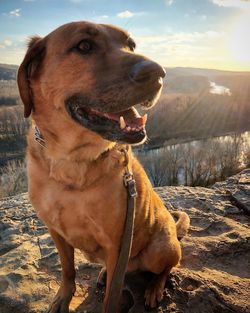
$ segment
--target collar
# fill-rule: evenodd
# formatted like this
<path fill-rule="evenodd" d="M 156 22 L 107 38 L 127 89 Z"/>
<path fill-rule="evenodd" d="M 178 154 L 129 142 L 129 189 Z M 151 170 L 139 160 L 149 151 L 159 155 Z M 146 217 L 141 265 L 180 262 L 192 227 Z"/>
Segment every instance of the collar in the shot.
<path fill-rule="evenodd" d="M 41 146 L 45 148 L 46 147 L 45 140 L 42 134 L 37 125 L 35 125 L 35 130 L 34 135 L 35 141 L 39 143 Z M 96 160 L 100 158 L 104 158 L 107 157 L 110 151 L 111 150 L 118 146 L 118 144 L 116 144 L 110 149 L 108 149 L 104 151 L 100 154 Z"/>
<path fill-rule="evenodd" d="M 39 129 L 36 125 L 35 127 L 35 131 L 34 133 L 35 141 L 36 141 L 43 147 L 47 146 L 45 145 L 45 141 L 44 138 Z"/>

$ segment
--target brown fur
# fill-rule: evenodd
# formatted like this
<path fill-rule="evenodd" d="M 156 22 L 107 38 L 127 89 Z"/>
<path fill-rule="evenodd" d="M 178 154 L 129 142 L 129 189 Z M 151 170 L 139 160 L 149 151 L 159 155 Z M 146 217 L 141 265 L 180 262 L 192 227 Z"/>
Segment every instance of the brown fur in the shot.
<path fill-rule="evenodd" d="M 28 167 L 30 199 L 38 214 L 47 226 L 59 251 L 62 267 L 62 281 L 61 286 L 49 310 L 52 313 L 58 312 L 63 313 L 68 312 L 68 307 L 75 289 L 74 248 L 81 249 L 91 261 L 100 262 L 107 267 L 106 295 L 108 293 L 119 250 L 126 210 L 126 191 L 123 185 L 124 163 L 124 156 L 121 151 L 122 145 L 118 145 L 83 127 L 71 119 L 64 108 L 64 101 L 66 97 L 82 89 L 87 93 L 95 93 L 96 80 L 105 73 L 105 66 L 90 58 L 86 61 L 69 52 L 72 42 L 80 39 L 84 30 L 89 36 L 97 32 L 107 51 L 127 34 L 123 31 L 114 27 L 87 23 L 71 23 L 61 27 L 44 38 L 33 38 L 18 74 L 18 83 L 21 96 L 25 106 L 25 117 L 32 113 L 33 121 L 39 128 L 45 140 L 46 148 L 41 147 L 34 139 L 34 127 L 31 127 L 28 137 Z M 149 286 L 145 295 L 147 305 L 154 307 L 161 298 L 167 277 L 171 269 L 179 263 L 181 256 L 181 248 L 177 238 L 175 222 L 152 187 L 143 169 L 129 149 L 129 165 L 133 172 L 136 180 L 138 195 L 136 206 L 134 236 L 128 271 L 141 270 L 153 272 L 158 276 Z M 129 52 L 126 46 L 119 50 L 130 58 L 145 58 Z M 112 52 L 111 60 L 106 59 L 106 63 L 112 62 L 120 68 L 119 59 L 116 53 Z M 103 312 L 106 312 L 107 296 L 104 301 Z M 184 217 L 187 226 L 188 217 Z M 109 93 L 109 97 L 117 96 Z"/>

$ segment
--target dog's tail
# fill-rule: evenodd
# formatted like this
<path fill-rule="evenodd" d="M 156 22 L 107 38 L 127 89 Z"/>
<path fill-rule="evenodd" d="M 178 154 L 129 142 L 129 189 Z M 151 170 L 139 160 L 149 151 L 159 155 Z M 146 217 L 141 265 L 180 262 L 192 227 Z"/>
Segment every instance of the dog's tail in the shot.
<path fill-rule="evenodd" d="M 187 234 L 190 224 L 190 219 L 188 215 L 184 212 L 179 211 L 175 211 L 171 213 L 173 214 L 172 215 L 177 218 L 176 226 L 177 232 L 177 236 L 178 240 L 180 240 Z"/>

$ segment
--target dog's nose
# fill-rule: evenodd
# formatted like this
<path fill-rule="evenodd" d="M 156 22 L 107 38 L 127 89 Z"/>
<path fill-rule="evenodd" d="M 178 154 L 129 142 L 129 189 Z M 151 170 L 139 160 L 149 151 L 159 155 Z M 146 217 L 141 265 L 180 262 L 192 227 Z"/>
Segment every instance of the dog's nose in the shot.
<path fill-rule="evenodd" d="M 129 75 L 131 80 L 135 82 L 142 83 L 143 83 L 150 80 L 157 80 L 160 78 L 164 78 L 166 74 L 166 72 L 163 67 L 162 67 L 158 64 L 157 63 L 152 61 L 145 60 L 135 64 L 132 68 Z"/>

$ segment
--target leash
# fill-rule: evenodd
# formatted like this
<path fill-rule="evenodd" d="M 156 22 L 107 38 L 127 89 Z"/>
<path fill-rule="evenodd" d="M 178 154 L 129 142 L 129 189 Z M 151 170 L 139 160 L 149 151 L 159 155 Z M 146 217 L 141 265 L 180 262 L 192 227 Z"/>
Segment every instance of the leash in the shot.
<path fill-rule="evenodd" d="M 125 148 L 121 150 L 125 156 L 125 172 L 123 177 L 124 185 L 127 190 L 127 209 L 124 230 L 121 242 L 120 251 L 119 255 L 111 283 L 110 291 L 108 297 L 108 302 L 107 309 L 106 313 L 113 313 L 117 312 L 117 309 L 121 295 L 127 266 L 131 250 L 134 225 L 135 206 L 137 194 L 136 187 L 136 183 L 132 171 L 129 170 L 128 163 L 129 163 L 128 152 Z"/>

